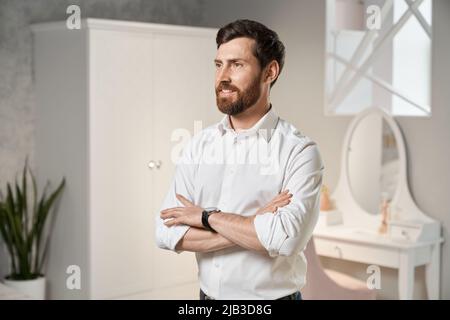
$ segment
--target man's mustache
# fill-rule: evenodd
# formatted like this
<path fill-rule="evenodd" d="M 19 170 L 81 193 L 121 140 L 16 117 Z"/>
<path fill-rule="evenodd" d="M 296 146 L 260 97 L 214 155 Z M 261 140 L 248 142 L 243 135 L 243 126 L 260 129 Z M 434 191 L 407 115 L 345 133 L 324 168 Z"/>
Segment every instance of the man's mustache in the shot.
<path fill-rule="evenodd" d="M 239 89 L 231 84 L 224 82 L 223 82 L 219 84 L 216 89 L 216 92 L 218 92 L 222 90 L 226 90 L 239 91 Z"/>

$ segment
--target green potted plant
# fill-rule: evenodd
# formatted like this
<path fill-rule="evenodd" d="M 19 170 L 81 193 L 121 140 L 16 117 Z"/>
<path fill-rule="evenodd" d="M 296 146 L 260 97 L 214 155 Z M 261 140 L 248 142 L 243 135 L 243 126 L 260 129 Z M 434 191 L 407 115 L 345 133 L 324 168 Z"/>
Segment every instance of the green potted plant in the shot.
<path fill-rule="evenodd" d="M 49 216 L 53 216 L 54 205 L 65 185 L 64 177 L 56 190 L 47 197 L 48 181 L 39 200 L 34 175 L 28 167 L 28 160 L 26 160 L 20 185 L 16 179 L 14 188 L 8 181 L 6 188 L 6 196 L 0 191 L 0 233 L 10 258 L 10 272 L 4 279 L 5 285 L 12 287 L 31 298 L 38 299 L 45 299 L 45 278 L 43 270 L 49 243 Z M 27 173 L 31 177 L 32 193 L 28 187 Z"/>

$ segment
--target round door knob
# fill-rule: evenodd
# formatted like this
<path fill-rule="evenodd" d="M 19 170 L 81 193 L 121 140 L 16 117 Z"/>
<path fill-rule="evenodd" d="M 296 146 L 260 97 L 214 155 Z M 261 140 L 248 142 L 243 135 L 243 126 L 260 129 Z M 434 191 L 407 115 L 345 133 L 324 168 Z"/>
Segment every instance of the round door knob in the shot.
<path fill-rule="evenodd" d="M 151 160 L 148 164 L 148 167 L 151 169 L 155 169 L 153 168 L 159 169 L 161 165 L 162 164 L 160 160 L 156 161 Z"/>

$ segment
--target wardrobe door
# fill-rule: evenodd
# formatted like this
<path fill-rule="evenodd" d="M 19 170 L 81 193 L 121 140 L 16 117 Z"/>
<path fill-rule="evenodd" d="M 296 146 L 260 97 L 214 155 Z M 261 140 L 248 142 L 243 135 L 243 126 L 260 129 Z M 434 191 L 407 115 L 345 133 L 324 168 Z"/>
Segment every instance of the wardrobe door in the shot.
<path fill-rule="evenodd" d="M 155 186 L 159 186 L 154 189 L 154 213 L 158 214 L 174 174 L 175 165 L 174 161 L 181 148 L 191 137 L 194 131 L 206 127 L 219 118 L 215 105 L 214 80 L 215 34 L 215 30 L 201 31 L 190 34 L 155 34 L 153 46 L 154 72 L 154 93 L 153 98 L 154 114 L 152 126 L 154 130 L 153 141 L 155 161 L 162 161 L 159 169 L 154 171 Z M 184 283 L 197 281 L 197 267 L 194 253 L 186 252 L 179 254 L 157 248 L 154 254 L 154 282 L 156 287 L 176 286 Z"/>
<path fill-rule="evenodd" d="M 89 117 L 90 147 L 90 191 L 90 258 L 91 270 L 90 274 L 92 298 L 113 298 L 151 289 L 153 285 L 152 280 L 153 253 L 154 247 L 152 206 L 153 196 L 153 177 L 147 166 L 152 154 L 153 137 L 152 100 L 153 91 L 152 64 L 152 37 L 150 33 L 104 30 L 91 30 L 89 43 L 90 51 L 90 76 L 89 80 L 90 100 Z"/>

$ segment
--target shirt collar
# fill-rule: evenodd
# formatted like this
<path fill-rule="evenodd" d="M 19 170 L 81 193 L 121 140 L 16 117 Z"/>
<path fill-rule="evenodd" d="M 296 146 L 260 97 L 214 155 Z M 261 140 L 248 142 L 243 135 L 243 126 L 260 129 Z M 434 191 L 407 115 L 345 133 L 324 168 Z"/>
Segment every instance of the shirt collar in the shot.
<path fill-rule="evenodd" d="M 248 129 L 242 130 L 239 132 L 235 132 L 233 128 L 231 127 L 229 115 L 224 116 L 222 120 L 218 123 L 217 127 L 221 134 L 223 135 L 228 131 L 232 132 L 238 136 L 250 136 L 256 134 L 263 136 L 266 141 L 269 142 L 272 136 L 278 122 L 279 118 L 275 113 L 271 104 L 269 111 L 252 127 Z"/>

